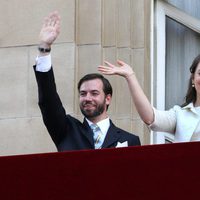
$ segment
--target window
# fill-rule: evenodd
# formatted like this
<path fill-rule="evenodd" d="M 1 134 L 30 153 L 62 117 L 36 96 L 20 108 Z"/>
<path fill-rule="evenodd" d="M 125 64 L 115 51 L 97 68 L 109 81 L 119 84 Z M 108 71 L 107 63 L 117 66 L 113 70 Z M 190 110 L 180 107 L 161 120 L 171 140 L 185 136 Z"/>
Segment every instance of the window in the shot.
<path fill-rule="evenodd" d="M 156 0 L 154 6 L 154 14 L 155 12 L 154 21 L 154 46 L 153 91 L 153 103 L 155 107 L 161 110 L 165 110 L 170 108 L 177 104 L 180 105 L 184 102 L 184 99 L 187 89 L 189 77 L 189 68 L 193 59 L 200 53 L 200 16 L 198 6 L 200 7 L 200 1 L 193 1 L 181 0 L 183 1 L 172 0 L 164 1 L 160 0 Z M 154 133 L 152 139 L 152 143 L 166 143 L 173 142 L 173 135 L 168 133 Z"/>

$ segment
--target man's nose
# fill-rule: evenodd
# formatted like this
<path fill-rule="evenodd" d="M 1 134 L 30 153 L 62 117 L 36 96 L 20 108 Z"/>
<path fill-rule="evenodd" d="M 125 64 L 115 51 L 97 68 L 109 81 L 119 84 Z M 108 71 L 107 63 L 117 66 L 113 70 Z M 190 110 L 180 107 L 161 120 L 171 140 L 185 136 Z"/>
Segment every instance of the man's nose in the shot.
<path fill-rule="evenodd" d="M 87 96 L 86 94 L 85 99 L 89 101 L 92 100 L 92 95 L 89 93 L 87 93 Z"/>

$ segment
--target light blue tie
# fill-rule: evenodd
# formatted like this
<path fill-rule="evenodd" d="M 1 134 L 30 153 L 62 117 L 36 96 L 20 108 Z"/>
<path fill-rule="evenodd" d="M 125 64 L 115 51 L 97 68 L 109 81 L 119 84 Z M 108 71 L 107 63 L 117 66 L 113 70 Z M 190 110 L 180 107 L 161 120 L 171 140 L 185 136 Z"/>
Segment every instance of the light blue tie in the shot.
<path fill-rule="evenodd" d="M 90 126 L 94 134 L 93 136 L 94 140 L 94 143 L 95 149 L 100 149 L 102 145 L 103 141 L 103 135 L 99 127 L 95 124 L 91 124 L 91 126 Z"/>

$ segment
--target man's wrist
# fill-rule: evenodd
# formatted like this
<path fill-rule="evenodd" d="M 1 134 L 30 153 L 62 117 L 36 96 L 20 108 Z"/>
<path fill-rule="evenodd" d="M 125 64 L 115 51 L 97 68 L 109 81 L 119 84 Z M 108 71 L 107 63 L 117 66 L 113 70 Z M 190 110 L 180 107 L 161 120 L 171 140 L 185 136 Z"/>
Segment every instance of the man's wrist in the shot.
<path fill-rule="evenodd" d="M 44 47 L 38 46 L 38 49 L 40 53 L 50 53 L 51 49 L 51 47 Z"/>
<path fill-rule="evenodd" d="M 38 55 L 43 56 L 44 56 L 48 55 L 51 51 L 51 45 L 50 44 L 41 42 L 38 46 L 38 50 L 40 54 Z"/>

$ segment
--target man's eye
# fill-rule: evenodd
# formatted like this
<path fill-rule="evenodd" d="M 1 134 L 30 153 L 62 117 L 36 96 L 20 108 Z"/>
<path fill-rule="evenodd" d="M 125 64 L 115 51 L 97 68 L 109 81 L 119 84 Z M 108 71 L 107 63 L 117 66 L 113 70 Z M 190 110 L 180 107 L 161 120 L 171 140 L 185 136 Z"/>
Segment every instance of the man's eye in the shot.
<path fill-rule="evenodd" d="M 94 92 L 96 93 L 92 93 L 93 96 L 96 96 L 100 93 Z"/>
<path fill-rule="evenodd" d="M 85 93 L 79 93 L 80 96 L 85 96 L 87 94 Z"/>

